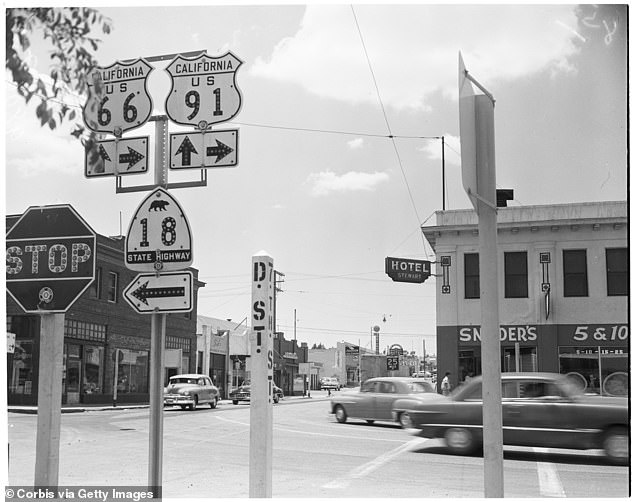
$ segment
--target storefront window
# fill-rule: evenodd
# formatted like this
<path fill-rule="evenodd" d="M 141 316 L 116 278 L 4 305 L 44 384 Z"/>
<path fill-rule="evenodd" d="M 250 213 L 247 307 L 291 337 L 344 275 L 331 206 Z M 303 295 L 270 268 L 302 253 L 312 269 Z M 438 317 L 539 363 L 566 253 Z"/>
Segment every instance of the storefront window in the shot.
<path fill-rule="evenodd" d="M 629 389 L 628 364 L 628 352 L 626 347 L 559 347 L 559 353 L 560 373 L 568 375 L 577 382 L 584 392 L 615 396 L 627 396 Z"/>
<path fill-rule="evenodd" d="M 10 365 L 9 390 L 10 393 L 31 395 L 33 386 L 33 340 L 29 339 L 24 340 L 16 339 L 14 352 L 12 355 L 12 365 Z"/>
<path fill-rule="evenodd" d="M 503 361 L 502 372 L 533 372 L 537 371 L 537 356 L 535 347 L 520 347 L 519 352 L 519 357 L 516 357 L 515 347 L 503 347 Z"/>
<path fill-rule="evenodd" d="M 84 348 L 84 368 L 83 375 L 84 379 L 83 384 L 83 390 L 85 394 L 102 393 L 103 372 L 104 368 L 103 362 L 104 352 L 104 347 L 91 346 L 87 345 Z"/>
<path fill-rule="evenodd" d="M 144 393 L 148 392 L 148 351 L 139 351 L 124 349 L 120 349 L 119 356 L 117 393 Z"/>

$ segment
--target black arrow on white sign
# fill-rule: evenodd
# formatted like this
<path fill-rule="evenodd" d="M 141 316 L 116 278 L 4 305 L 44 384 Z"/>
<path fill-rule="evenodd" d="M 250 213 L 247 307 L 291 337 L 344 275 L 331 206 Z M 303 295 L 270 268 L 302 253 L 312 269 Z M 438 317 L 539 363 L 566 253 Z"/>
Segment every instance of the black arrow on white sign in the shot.
<path fill-rule="evenodd" d="M 123 153 L 119 155 L 119 164 L 128 164 L 127 170 L 129 169 L 137 163 L 144 158 L 144 155 L 128 146 L 128 154 Z"/>
<path fill-rule="evenodd" d="M 216 163 L 229 154 L 234 151 L 232 148 L 216 139 L 217 146 L 211 147 L 207 147 L 206 152 L 206 156 L 216 156 Z"/>
<path fill-rule="evenodd" d="M 148 306 L 147 298 L 164 298 L 185 297 L 185 287 L 169 287 L 147 288 L 149 281 L 146 282 L 133 291 L 131 294 Z"/>

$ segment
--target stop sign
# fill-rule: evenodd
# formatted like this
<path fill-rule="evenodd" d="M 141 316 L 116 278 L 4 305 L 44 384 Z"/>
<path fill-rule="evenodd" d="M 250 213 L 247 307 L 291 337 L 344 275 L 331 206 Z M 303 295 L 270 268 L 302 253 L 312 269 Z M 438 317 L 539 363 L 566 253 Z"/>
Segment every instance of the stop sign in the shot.
<path fill-rule="evenodd" d="M 70 205 L 53 205 L 49 206 L 30 206 L 6 235 L 6 283 L 8 292 L 26 313 L 65 313 L 94 280 L 95 271 L 96 234 Z"/>

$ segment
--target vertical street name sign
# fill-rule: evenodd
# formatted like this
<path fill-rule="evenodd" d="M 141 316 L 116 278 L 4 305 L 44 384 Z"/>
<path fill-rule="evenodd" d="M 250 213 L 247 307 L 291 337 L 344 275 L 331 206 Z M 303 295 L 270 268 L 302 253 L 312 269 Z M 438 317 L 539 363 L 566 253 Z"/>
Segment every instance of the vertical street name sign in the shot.
<path fill-rule="evenodd" d="M 91 81 L 88 85 L 89 96 L 83 110 L 83 116 L 86 126 L 91 130 L 98 133 L 109 133 L 119 137 L 123 132 L 143 126 L 150 118 L 153 108 L 152 100 L 147 87 L 147 79 L 153 68 L 148 62 L 140 58 L 130 62 L 116 62 L 107 67 L 97 67 L 91 76 Z"/>
<path fill-rule="evenodd" d="M 250 498 L 270 498 L 272 494 L 272 418 L 273 376 L 273 311 L 274 277 L 273 259 L 266 252 L 262 251 L 252 257 L 252 330 L 250 338 L 251 346 L 251 384 L 249 494 Z"/>

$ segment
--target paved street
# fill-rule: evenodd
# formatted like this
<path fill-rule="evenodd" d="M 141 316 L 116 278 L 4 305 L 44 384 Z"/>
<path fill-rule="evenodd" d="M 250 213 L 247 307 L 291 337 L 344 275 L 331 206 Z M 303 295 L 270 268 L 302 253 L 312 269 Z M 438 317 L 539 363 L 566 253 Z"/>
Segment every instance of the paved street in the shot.
<path fill-rule="evenodd" d="M 274 407 L 273 456 L 273 497 L 424 497 L 484 497 L 482 456 L 454 456 L 446 452 L 441 441 L 418 438 L 392 424 L 367 424 L 358 420 L 340 425 L 329 412 L 329 402 L 316 392 L 313 399 L 286 399 Z M 217 409 L 201 408 L 193 413 L 169 408 L 165 410 L 164 429 L 163 492 L 165 497 L 249 497 L 249 405 L 224 402 Z M 59 485 L 147 485 L 149 409 L 143 408 L 96 411 L 62 414 Z M 584 452 L 527 448 L 505 448 L 505 497 L 623 497 L 629 494 L 629 468 L 608 465 L 597 450 Z M 36 415 L 9 413 L 9 480 L 11 485 L 32 485 L 35 460 Z"/>

